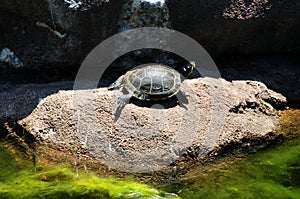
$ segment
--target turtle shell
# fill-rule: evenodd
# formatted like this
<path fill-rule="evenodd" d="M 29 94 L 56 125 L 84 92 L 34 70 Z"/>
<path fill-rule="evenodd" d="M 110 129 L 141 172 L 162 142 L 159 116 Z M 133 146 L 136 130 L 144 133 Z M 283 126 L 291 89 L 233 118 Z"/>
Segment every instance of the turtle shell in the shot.
<path fill-rule="evenodd" d="M 136 69 L 129 71 L 125 74 L 124 79 L 123 86 L 128 92 L 132 94 L 132 96 L 141 100 L 161 100 L 172 97 L 174 95 L 178 92 L 181 82 L 180 73 L 173 69 L 169 67 L 161 65 L 149 65 L 144 67 Z"/>

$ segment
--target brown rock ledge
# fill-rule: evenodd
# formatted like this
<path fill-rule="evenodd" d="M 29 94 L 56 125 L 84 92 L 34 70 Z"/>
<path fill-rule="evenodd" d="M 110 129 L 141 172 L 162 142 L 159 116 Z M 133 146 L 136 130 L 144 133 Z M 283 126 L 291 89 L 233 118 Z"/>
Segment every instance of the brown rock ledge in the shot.
<path fill-rule="evenodd" d="M 122 94 L 118 91 L 109 91 L 105 88 L 89 90 L 73 91 L 61 91 L 45 98 L 30 115 L 18 122 L 35 138 L 37 159 L 51 156 L 45 148 L 53 149 L 60 152 L 61 156 L 68 154 L 85 161 L 89 161 L 102 163 L 111 168 L 127 172 L 147 172 L 171 168 L 178 163 L 178 158 L 182 161 L 189 159 L 199 159 L 214 155 L 231 145 L 252 148 L 259 147 L 265 143 L 261 142 L 257 147 L 257 140 L 262 140 L 271 135 L 275 130 L 280 117 L 277 109 L 285 106 L 286 101 L 285 97 L 269 89 L 262 83 L 254 81 L 238 81 L 228 82 L 223 79 L 199 78 L 200 79 L 185 80 L 182 88 L 188 99 L 177 98 L 151 104 L 133 100 L 125 106 L 118 119 L 114 116 L 117 104 L 117 98 Z"/>

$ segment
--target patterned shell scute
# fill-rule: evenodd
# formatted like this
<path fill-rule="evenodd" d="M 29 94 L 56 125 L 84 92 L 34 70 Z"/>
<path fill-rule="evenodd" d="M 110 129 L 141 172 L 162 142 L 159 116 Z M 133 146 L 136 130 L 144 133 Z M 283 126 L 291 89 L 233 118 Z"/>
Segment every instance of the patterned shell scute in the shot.
<path fill-rule="evenodd" d="M 159 65 L 150 65 L 142 68 L 136 69 L 130 71 L 125 74 L 125 83 L 124 85 L 128 92 L 133 94 L 133 96 L 137 98 L 141 98 L 141 95 L 147 98 L 161 99 L 168 98 L 174 95 L 178 92 L 181 83 L 180 74 L 175 70 L 171 68 L 165 66 Z"/>

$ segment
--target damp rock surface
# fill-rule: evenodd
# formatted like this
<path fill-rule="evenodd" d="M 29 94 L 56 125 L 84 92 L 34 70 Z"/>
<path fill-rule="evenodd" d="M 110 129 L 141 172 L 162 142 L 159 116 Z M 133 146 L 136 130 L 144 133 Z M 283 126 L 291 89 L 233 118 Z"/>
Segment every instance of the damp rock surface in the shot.
<path fill-rule="evenodd" d="M 192 159 L 197 160 L 226 151 L 225 149 L 234 146 L 236 151 L 242 148 L 250 150 L 265 146 L 273 136 L 280 117 L 278 112 L 279 108 L 285 107 L 286 101 L 285 97 L 269 89 L 262 83 L 254 81 L 238 81 L 228 82 L 223 79 L 199 78 L 200 79 L 185 80 L 181 88 L 188 100 L 183 102 L 180 97 L 166 101 L 151 103 L 146 103 L 134 100 L 127 104 L 116 120 L 115 114 L 118 98 L 123 94 L 118 91 L 109 91 L 105 88 L 89 90 L 61 91 L 45 98 L 29 116 L 17 122 L 36 138 L 37 146 L 37 159 L 52 155 L 44 148 L 59 151 L 62 159 L 67 154 L 71 154 L 87 162 L 97 162 L 105 165 L 110 168 L 127 172 L 149 172 L 162 169 L 170 169 L 184 161 Z"/>

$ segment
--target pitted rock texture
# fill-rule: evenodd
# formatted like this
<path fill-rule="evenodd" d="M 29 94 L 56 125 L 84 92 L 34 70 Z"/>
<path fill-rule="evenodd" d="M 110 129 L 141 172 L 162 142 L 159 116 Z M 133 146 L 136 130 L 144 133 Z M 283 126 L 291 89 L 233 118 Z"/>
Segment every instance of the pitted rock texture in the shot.
<path fill-rule="evenodd" d="M 181 88 L 187 98 L 186 102 L 179 97 L 160 102 L 149 103 L 133 100 L 125 106 L 117 120 L 114 116 L 118 98 L 123 94 L 119 91 L 109 91 L 105 88 L 89 90 L 61 91 L 48 97 L 27 117 L 18 122 L 37 140 L 37 150 L 47 147 L 78 157 L 83 157 L 88 161 L 97 161 L 111 168 L 127 172 L 149 172 L 155 170 L 172 168 L 178 159 L 183 160 L 187 158 L 199 159 L 204 158 L 232 144 L 255 148 L 256 143 L 252 140 L 262 140 L 274 133 L 280 117 L 276 108 L 285 106 L 286 101 L 285 97 L 269 89 L 262 83 L 254 81 L 238 81 L 228 82 L 223 79 L 199 78 L 200 79 L 185 80 Z M 38 157 L 42 157 L 45 150 L 40 150 Z"/>

